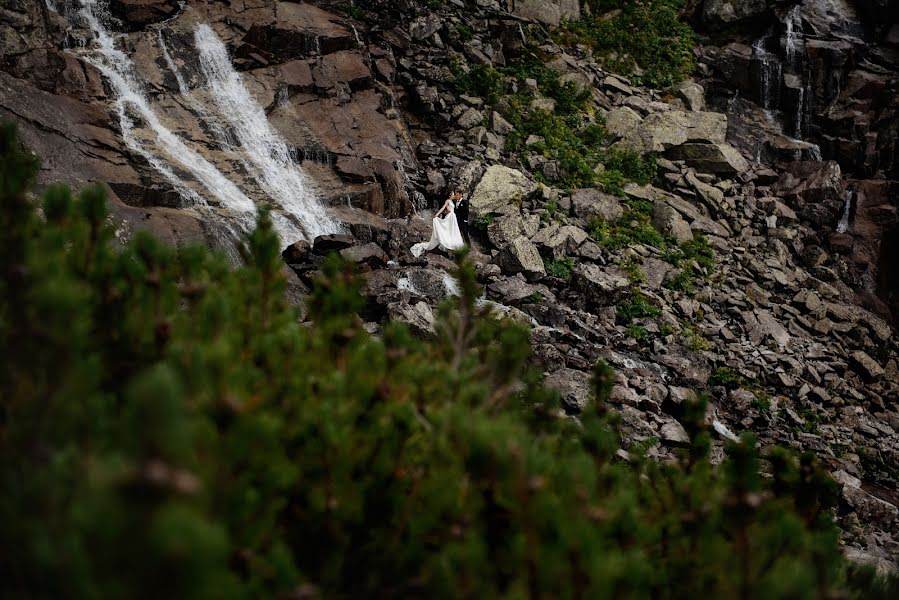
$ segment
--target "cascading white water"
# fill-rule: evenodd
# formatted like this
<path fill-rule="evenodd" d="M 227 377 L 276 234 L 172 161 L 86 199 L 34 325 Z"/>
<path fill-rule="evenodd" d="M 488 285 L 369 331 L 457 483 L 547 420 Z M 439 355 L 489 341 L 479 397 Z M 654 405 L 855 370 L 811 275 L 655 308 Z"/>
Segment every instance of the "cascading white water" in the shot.
<path fill-rule="evenodd" d="M 195 97 L 174 60 L 165 39 L 163 29 L 158 30 L 157 42 L 166 65 L 175 78 L 182 98 L 209 128 L 218 144 L 226 150 L 233 151 L 237 142 L 218 117 L 212 114 Z"/>
<path fill-rule="evenodd" d="M 801 12 L 801 3 L 791 9 L 786 16 L 785 25 L 786 30 L 784 44 L 786 58 L 788 66 L 794 67 L 800 44 L 802 32 L 801 33 L 802 25 L 800 10 Z"/>
<path fill-rule="evenodd" d="M 776 57 L 771 55 L 765 47 L 766 38 L 763 38 L 756 41 L 753 47 L 754 56 L 759 61 L 759 79 L 760 97 L 762 101 L 762 108 L 767 109 L 771 109 L 776 105 L 775 98 L 779 90 L 782 76 L 782 69 L 780 61 Z"/>
<path fill-rule="evenodd" d="M 804 107 L 805 97 L 805 89 L 801 87 L 798 90 L 796 109 L 794 120 L 795 126 L 795 136 L 800 139 L 802 138 L 803 130 Z"/>
<path fill-rule="evenodd" d="M 837 226 L 836 231 L 839 233 L 846 233 L 849 229 L 852 210 L 855 195 L 852 189 L 846 191 L 843 212 Z"/>
<path fill-rule="evenodd" d="M 457 296 L 462 295 L 457 281 L 455 277 L 448 272 L 444 272 L 442 276 L 442 280 L 445 288 L 448 295 Z"/>
<path fill-rule="evenodd" d="M 84 58 L 97 68 L 107 80 L 115 95 L 115 108 L 118 115 L 124 141 L 129 148 L 141 156 L 167 179 L 183 197 L 196 204 L 207 204 L 200 195 L 186 184 L 168 164 L 178 164 L 189 172 L 216 198 L 226 207 L 238 213 L 255 214 L 255 207 L 251 200 L 244 194 L 213 165 L 188 146 L 175 134 L 163 124 L 149 103 L 136 79 L 132 62 L 129 56 L 116 47 L 116 37 L 105 28 L 106 6 L 99 0 L 79 0 L 81 8 L 80 15 L 94 35 L 94 45 Z"/>
<path fill-rule="evenodd" d="M 337 231 L 337 225 L 328 215 L 314 192 L 312 183 L 298 168 L 287 145 L 272 128 L 262 108 L 245 87 L 239 74 L 234 70 L 225 45 L 208 25 L 202 24 L 195 29 L 195 43 L 199 54 L 201 70 L 206 78 L 206 89 L 237 138 L 253 177 L 274 203 L 273 219 L 289 222 L 296 218 L 307 239 Z"/>
<path fill-rule="evenodd" d="M 245 88 L 240 77 L 233 68 L 225 46 L 208 25 L 199 25 L 195 32 L 195 41 L 206 83 L 204 91 L 213 101 L 205 102 L 191 89 L 175 62 L 160 28 L 157 42 L 167 67 L 175 78 L 183 101 L 198 118 L 208 126 L 218 147 L 229 161 L 238 160 L 272 202 L 272 219 L 284 246 L 302 238 L 310 240 L 319 234 L 337 232 L 339 228 L 319 202 L 312 185 L 294 161 L 287 146 L 271 128 L 263 110 Z M 114 108 L 126 146 L 164 176 L 188 202 L 212 218 L 222 220 L 223 231 L 247 230 L 253 225 L 257 208 L 255 203 L 209 159 L 190 146 L 197 142 L 177 134 L 164 123 L 164 116 L 152 106 L 143 89 L 131 58 L 120 47 L 121 35 L 110 32 L 107 0 L 74 0 L 77 16 L 92 34 L 92 41 L 78 53 L 101 72 L 113 92 Z M 229 210 L 220 214 L 215 205 Z"/>
<path fill-rule="evenodd" d="M 361 37 L 355 25 L 351 23 L 350 26 L 354 35 L 356 43 L 359 48 L 363 48 L 365 47 Z"/>

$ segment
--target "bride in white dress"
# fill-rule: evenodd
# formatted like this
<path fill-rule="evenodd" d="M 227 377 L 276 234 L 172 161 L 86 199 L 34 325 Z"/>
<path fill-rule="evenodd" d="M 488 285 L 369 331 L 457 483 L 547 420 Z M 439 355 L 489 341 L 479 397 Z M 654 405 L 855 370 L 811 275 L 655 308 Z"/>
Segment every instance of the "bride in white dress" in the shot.
<path fill-rule="evenodd" d="M 423 252 L 433 250 L 438 246 L 451 251 L 460 249 L 465 246 L 454 209 L 462 199 L 462 193 L 454 192 L 435 216 L 432 222 L 432 234 L 429 241 L 414 245 L 411 249 L 413 255 L 418 258 Z M 446 211 L 446 217 L 440 217 Z"/>

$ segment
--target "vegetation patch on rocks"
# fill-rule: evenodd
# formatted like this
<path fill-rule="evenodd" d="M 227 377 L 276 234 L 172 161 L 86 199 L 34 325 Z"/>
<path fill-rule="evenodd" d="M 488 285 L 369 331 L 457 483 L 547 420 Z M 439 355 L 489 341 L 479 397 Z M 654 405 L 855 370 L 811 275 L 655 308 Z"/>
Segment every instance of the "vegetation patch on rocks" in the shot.
<path fill-rule="evenodd" d="M 686 5 L 685 0 L 587 0 L 592 14 L 567 24 L 560 38 L 569 43 L 582 43 L 590 46 L 606 67 L 627 77 L 635 84 L 665 89 L 681 81 L 691 73 L 697 64 L 693 52 L 697 42 L 696 34 L 689 25 L 680 19 L 680 12 Z"/>

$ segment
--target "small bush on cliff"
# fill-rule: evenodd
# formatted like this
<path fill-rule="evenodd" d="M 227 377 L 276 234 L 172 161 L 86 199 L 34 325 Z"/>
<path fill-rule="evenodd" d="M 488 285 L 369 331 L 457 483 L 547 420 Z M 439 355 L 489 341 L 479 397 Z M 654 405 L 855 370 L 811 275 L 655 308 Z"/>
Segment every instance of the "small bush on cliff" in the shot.
<path fill-rule="evenodd" d="M 695 69 L 695 58 L 692 54 L 698 40 L 689 25 L 680 20 L 679 11 L 685 6 L 685 0 L 587 0 L 593 14 L 568 24 L 562 35 L 569 42 L 579 42 L 589 44 L 609 68 L 630 78 L 634 83 L 664 89 L 686 78 Z"/>
<path fill-rule="evenodd" d="M 460 93 L 482 98 L 489 104 L 494 104 L 506 94 L 508 85 L 502 73 L 490 66 L 476 65 L 469 67 L 463 63 L 454 63 L 451 68 L 454 78 L 455 89 Z"/>
<path fill-rule="evenodd" d="M 833 484 L 812 457 L 773 452 L 767 457 L 770 478 L 762 478 L 753 439 L 734 445 L 720 469 L 712 467 L 704 405 L 689 405 L 683 423 L 692 439 L 676 461 L 661 465 L 633 452 L 628 462 L 618 460 L 617 418 L 605 406 L 615 376 L 603 365 L 594 369 L 595 400 L 577 423 L 559 416 L 559 401 L 528 367 L 528 332 L 481 314 L 473 266 L 461 261 L 458 276 L 462 296 L 442 309 L 433 340 L 420 342 L 402 325 L 388 324 L 379 339 L 366 334 L 355 315 L 363 306 L 360 281 L 334 258 L 326 263 L 307 303 L 314 325 L 302 327 L 285 299 L 278 241 L 264 212 L 244 247 L 245 266 L 232 271 L 223 258 L 197 247 L 169 248 L 144 233 L 115 250 L 101 192 L 91 188 L 74 197 L 63 187 L 46 192 L 40 217 L 24 193 L 36 171 L 35 160 L 18 152 L 10 128 L 0 130 L 0 523 L 0 542 L 8 551 L 0 563 L 0 596 L 7 598 L 141 598 L 488 597 L 804 598 L 857 597 L 880 585 L 867 572 L 861 580 L 845 570 L 829 510 L 834 504 Z"/>
<path fill-rule="evenodd" d="M 519 153 L 525 161 L 529 152 L 537 152 L 558 165 L 557 173 L 549 176 L 538 171 L 535 176 L 547 183 L 571 189 L 597 185 L 608 192 L 621 195 L 626 182 L 648 183 L 654 179 L 656 172 L 655 160 L 629 151 L 606 148 L 607 138 L 604 126 L 590 115 L 590 90 L 578 91 L 573 82 L 562 82 L 558 73 L 546 65 L 540 52 L 532 48 L 506 67 L 499 69 L 481 65 L 471 66 L 458 62 L 452 64 L 453 84 L 456 92 L 483 98 L 490 109 L 499 111 L 515 128 L 506 141 L 506 150 Z M 539 94 L 554 101 L 553 111 L 531 106 L 537 95 L 526 83 L 527 78 L 536 80 Z M 543 140 L 528 148 L 523 145 L 529 136 L 537 136 Z M 605 171 L 597 172 L 597 165 L 605 165 Z"/>

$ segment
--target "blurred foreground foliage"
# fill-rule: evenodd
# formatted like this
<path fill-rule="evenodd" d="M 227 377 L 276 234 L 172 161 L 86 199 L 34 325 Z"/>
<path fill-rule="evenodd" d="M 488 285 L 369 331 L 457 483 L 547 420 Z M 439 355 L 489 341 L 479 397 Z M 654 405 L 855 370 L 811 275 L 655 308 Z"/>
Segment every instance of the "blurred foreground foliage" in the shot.
<path fill-rule="evenodd" d="M 18 150 L 11 127 L 0 134 L 0 372 L 0 544 L 0 596 L 7 598 L 214 598 L 407 597 L 864 598 L 890 597 L 889 583 L 845 565 L 830 511 L 836 497 L 833 483 L 812 457 L 773 452 L 765 458 L 765 478 L 751 437 L 731 447 L 726 462 L 714 468 L 709 459 L 710 438 L 701 403 L 690 407 L 682 421 L 691 438 L 678 460 L 664 465 L 621 450 L 616 415 L 604 404 L 615 376 L 602 364 L 594 370 L 596 401 L 577 421 L 559 416 L 559 403 L 529 367 L 528 331 L 483 313 L 471 263 L 459 260 L 460 297 L 444 306 L 434 339 L 420 342 L 401 325 L 388 324 L 379 338 L 365 333 L 355 315 L 363 301 L 359 280 L 336 260 L 328 262 L 307 303 L 313 324 L 298 325 L 296 310 L 285 302 L 278 241 L 264 212 L 244 247 L 245 267 L 231 270 L 223 258 L 199 247 L 173 249 L 140 232 L 123 248 L 114 247 L 101 191 L 89 188 L 75 197 L 62 186 L 47 190 L 39 211 L 25 194 L 37 170 L 36 160 Z"/>

